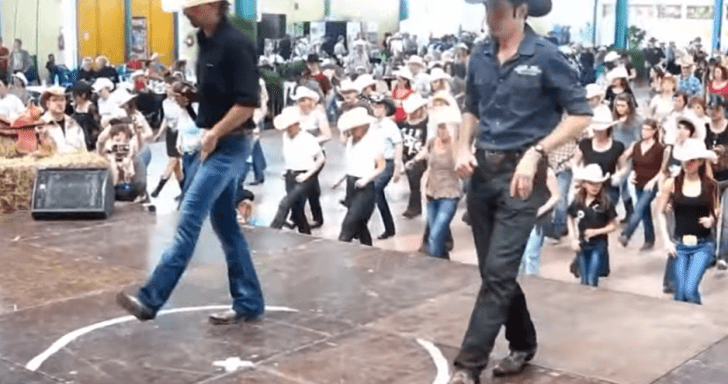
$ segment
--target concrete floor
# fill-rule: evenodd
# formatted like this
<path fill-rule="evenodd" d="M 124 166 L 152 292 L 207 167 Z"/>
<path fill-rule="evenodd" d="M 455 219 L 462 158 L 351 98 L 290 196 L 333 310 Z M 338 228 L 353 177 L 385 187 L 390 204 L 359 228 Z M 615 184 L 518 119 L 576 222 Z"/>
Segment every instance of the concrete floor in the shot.
<path fill-rule="evenodd" d="M 409 221 L 400 216 L 407 199 L 406 181 L 391 186 L 387 192 L 395 215 L 397 236 L 369 247 L 335 242 L 345 211 L 338 203 L 344 192 L 329 187 L 342 173 L 341 146 L 331 142 L 327 148 L 330 159 L 321 177 L 326 224 L 311 237 L 266 228 L 283 193 L 279 132 L 264 132 L 263 143 L 269 163 L 265 185 L 250 188 L 256 193 L 255 226 L 245 228 L 269 307 L 262 322 L 216 328 L 205 319 L 217 306 L 229 305 L 224 256 L 208 224 L 204 228 L 191 265 L 168 304 L 172 312 L 149 323 L 134 322 L 113 302 L 116 291 L 137 287 L 156 264 L 163 248 L 171 242 L 176 218 L 172 201 L 179 189 L 171 182 L 156 202 L 159 212 L 151 214 L 134 205 L 117 205 L 117 212 L 107 221 L 35 222 L 26 211 L 0 218 L 0 372 L 0 384 L 55 383 L 255 383 L 440 384 L 460 344 L 479 285 L 472 236 L 457 214 L 452 230 L 455 238 L 454 263 L 436 260 L 417 253 L 425 221 L 422 217 Z M 728 383 L 728 309 L 724 304 L 728 287 L 725 273 L 710 270 L 703 281 L 703 307 L 675 302 L 660 292 L 665 256 L 659 251 L 639 254 L 639 232 L 632 246 L 624 250 L 612 239 L 612 275 L 597 289 L 580 286 L 567 270 L 573 254 L 565 244 L 544 246 L 541 276 L 521 279 L 539 335 L 539 354 L 525 373 L 517 378 L 491 381 L 489 372 L 484 372 L 484 383 Z M 162 145 L 155 145 L 149 181 L 157 178 L 165 164 Z M 237 358 L 253 367 L 228 372 L 214 364 L 235 363 Z M 383 229 L 377 212 L 369 225 L 375 237 Z M 499 358 L 507 352 L 501 338 L 492 357 Z"/>

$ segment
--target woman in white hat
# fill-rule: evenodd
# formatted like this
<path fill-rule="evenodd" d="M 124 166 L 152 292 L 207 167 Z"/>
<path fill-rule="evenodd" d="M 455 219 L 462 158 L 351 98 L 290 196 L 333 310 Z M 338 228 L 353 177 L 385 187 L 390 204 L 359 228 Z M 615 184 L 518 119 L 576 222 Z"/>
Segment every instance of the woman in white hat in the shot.
<path fill-rule="evenodd" d="M 301 117 L 298 107 L 287 107 L 273 121 L 275 129 L 284 131 L 282 146 L 286 173 L 284 175 L 287 195 L 281 201 L 276 215 L 270 227 L 281 230 L 290 211 L 295 226 L 298 228 L 299 233 L 310 234 L 312 229 L 309 224 L 304 212 L 305 202 L 314 186 L 313 179 L 323 166 L 325 161 L 325 156 L 317 140 L 308 132 L 300 127 Z"/>
<path fill-rule="evenodd" d="M 40 99 L 40 103 L 46 112 L 41 118 L 47 123 L 42 129 L 52 140 L 56 151 L 60 153 L 81 152 L 87 151 L 84 133 L 79 124 L 72 118 L 65 114 L 67 100 L 64 87 L 54 86 L 43 92 Z"/>
<path fill-rule="evenodd" d="M 318 103 L 320 97 L 318 93 L 304 86 L 299 86 L 296 91 L 294 98 L 297 102 L 300 118 L 300 128 L 307 132 L 315 138 L 322 150 L 325 143 L 331 140 L 332 135 L 327 116 L 322 105 Z M 321 168 L 311 178 L 312 187 L 308 191 L 308 199 L 312 214 L 313 222 L 311 228 L 315 229 L 323 226 L 323 212 L 320 201 L 320 197 L 321 193 L 319 181 L 319 176 Z"/>
<path fill-rule="evenodd" d="M 392 91 L 392 98 L 394 101 L 397 108 L 394 118 L 395 123 L 401 128 L 407 118 L 407 115 L 402 106 L 403 101 L 410 97 L 415 92 L 412 88 L 413 77 L 409 70 L 405 69 L 401 69 L 394 73 L 397 79 L 395 87 Z"/>
<path fill-rule="evenodd" d="M 407 119 L 400 128 L 403 136 L 404 143 L 403 150 L 404 148 L 403 161 L 406 163 L 414 159 L 426 145 L 428 134 L 428 127 L 429 123 L 427 105 L 427 100 L 416 93 L 407 98 L 403 103 L 404 110 L 407 114 Z M 403 214 L 404 217 L 411 219 L 422 214 L 421 180 L 426 168 L 426 162 L 423 160 L 413 164 L 406 170 L 410 191 L 410 195 L 407 208 Z"/>
<path fill-rule="evenodd" d="M 413 79 L 412 88 L 424 98 L 429 98 L 431 91 L 431 86 L 429 76 L 425 73 L 426 67 L 424 60 L 420 57 L 415 55 L 410 58 L 407 63 L 407 67 L 412 75 Z"/>
<path fill-rule="evenodd" d="M 440 111 L 432 116 L 433 123 L 437 127 L 435 136 L 429 140 L 417 156 L 407 162 L 406 166 L 408 170 L 413 168 L 419 163 L 423 161 L 427 163 L 427 176 L 425 186 L 425 194 L 427 201 L 427 244 L 426 252 L 433 257 L 449 259 L 446 241 L 450 236 L 450 224 L 456 212 L 459 200 L 462 195 L 462 188 L 459 177 L 455 169 L 455 157 L 454 142 L 462 118 L 459 112 L 455 110 L 449 109 Z"/>
<path fill-rule="evenodd" d="M 607 259 L 608 249 L 608 234 L 617 229 L 615 208 L 604 189 L 604 184 L 610 177 L 609 173 L 604 174 L 599 164 L 591 164 L 575 170 L 574 179 L 582 182 L 568 210 L 569 217 L 568 222 L 569 235 L 572 241 L 572 250 L 578 253 L 579 269 L 582 284 L 597 287 L 599 278 L 604 267 L 603 261 Z"/>
<path fill-rule="evenodd" d="M 682 169 L 678 175 L 664 183 L 658 202 L 659 220 L 667 254 L 674 258 L 675 300 L 701 304 L 699 289 L 700 282 L 705 272 L 715 257 L 715 241 L 712 235 L 712 229 L 717 220 L 719 203 L 717 184 L 707 171 L 707 161 L 716 161 L 716 156 L 713 151 L 707 150 L 704 143 L 696 139 L 690 139 L 685 144 L 684 150 L 676 154 L 676 158 L 682 162 Z M 675 228 L 672 234 L 668 233 L 667 220 L 669 215 L 674 216 Z M 672 209 L 668 211 L 668 204 Z"/>
<path fill-rule="evenodd" d="M 382 93 L 373 97 L 372 102 L 373 114 L 376 120 L 372 124 L 370 128 L 382 138 L 384 145 L 383 153 L 385 160 L 385 169 L 379 177 L 374 182 L 377 206 L 384 225 L 384 232 L 377 239 L 383 240 L 395 236 L 395 225 L 387 199 L 385 189 L 391 180 L 397 184 L 403 172 L 403 163 L 402 159 L 403 147 L 403 140 L 401 132 L 392 119 L 396 109 L 394 102 L 390 99 L 386 98 Z"/>
<path fill-rule="evenodd" d="M 345 153 L 346 173 L 346 203 L 348 210 L 343 222 L 339 237 L 339 241 L 350 242 L 356 237 L 364 245 L 372 245 L 372 238 L 368 228 L 368 222 L 374 210 L 376 197 L 374 187 L 374 181 L 385 170 L 385 162 L 383 154 L 383 142 L 379 136 L 369 132 L 370 125 L 375 121 L 365 108 L 356 108 L 343 114 L 339 120 L 339 129 L 349 132 Z"/>
<path fill-rule="evenodd" d="M 607 73 L 607 81 L 609 85 L 606 90 L 605 99 L 609 104 L 610 110 L 614 110 L 614 100 L 617 95 L 625 93 L 631 95 L 634 99 L 634 94 L 629 85 L 628 79 L 629 75 L 625 67 L 623 66 L 619 66 Z M 635 101 L 635 105 L 637 105 L 636 100 Z"/>
<path fill-rule="evenodd" d="M 103 129 L 106 126 L 112 118 L 123 116 L 124 112 L 120 107 L 115 97 L 112 97 L 112 92 L 114 89 L 114 85 L 112 81 L 106 78 L 99 78 L 93 84 L 93 90 L 98 96 L 97 105 L 98 103 L 98 112 L 100 116 L 100 124 Z"/>
<path fill-rule="evenodd" d="M 452 79 L 452 77 L 444 72 L 444 70 L 440 68 L 434 68 L 431 72 L 429 78 L 431 85 L 431 92 L 434 93 L 442 91 L 446 92 L 451 93 L 451 87 L 450 82 Z"/>

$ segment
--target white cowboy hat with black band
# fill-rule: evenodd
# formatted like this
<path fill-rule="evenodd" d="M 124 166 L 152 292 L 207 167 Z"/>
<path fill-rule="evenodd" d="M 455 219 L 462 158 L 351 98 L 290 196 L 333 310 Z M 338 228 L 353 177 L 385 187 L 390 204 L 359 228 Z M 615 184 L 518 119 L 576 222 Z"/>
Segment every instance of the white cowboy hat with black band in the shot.
<path fill-rule="evenodd" d="M 676 148 L 673 155 L 676 160 L 683 162 L 698 159 L 704 159 L 713 162 L 717 161 L 717 154 L 713 151 L 707 149 L 704 141 L 699 139 L 691 139 L 686 140 L 680 148 Z"/>
<path fill-rule="evenodd" d="M 285 130 L 291 126 L 301 121 L 301 116 L 299 108 L 294 106 L 290 106 L 283 109 L 279 115 L 274 118 L 273 123 L 274 127 L 278 130 Z"/>
<path fill-rule="evenodd" d="M 549 14 L 552 8 L 552 0 L 519 0 L 519 2 L 526 3 L 528 6 L 528 16 L 535 17 L 541 17 L 545 16 Z M 488 2 L 483 0 L 465 0 L 466 2 L 472 4 L 482 4 Z"/>
<path fill-rule="evenodd" d="M 306 98 L 312 99 L 315 105 L 320 99 L 320 95 L 316 92 L 305 86 L 298 86 L 296 89 L 295 94 L 290 97 L 295 101 Z"/>
<path fill-rule="evenodd" d="M 97 78 L 93 85 L 93 91 L 97 93 L 101 91 L 101 90 L 105 88 L 111 91 L 114 89 L 114 85 L 112 81 L 110 79 L 106 78 Z"/>
<path fill-rule="evenodd" d="M 598 96 L 604 97 L 604 91 L 602 87 L 597 84 L 591 83 L 593 84 L 589 84 L 585 87 L 586 93 L 586 98 L 589 99 Z"/>
<path fill-rule="evenodd" d="M 595 183 L 603 183 L 607 181 L 610 177 L 609 173 L 604 174 L 602 168 L 597 164 L 590 164 L 588 165 L 577 169 L 574 173 L 574 178 L 577 180 Z"/>
<path fill-rule="evenodd" d="M 183 9 L 185 9 L 205 4 L 221 2 L 230 2 L 227 0 L 184 0 L 184 2 L 182 6 Z"/>
<path fill-rule="evenodd" d="M 375 121 L 375 118 L 371 116 L 365 108 L 361 107 L 358 107 L 342 114 L 337 123 L 338 128 L 342 132 L 344 132 L 360 126 L 367 126 Z"/>
<path fill-rule="evenodd" d="M 611 62 L 616 61 L 620 59 L 620 54 L 614 51 L 611 51 L 607 53 L 608 54 L 604 57 L 604 61 L 607 62 Z"/>
<path fill-rule="evenodd" d="M 622 66 L 618 66 L 607 73 L 606 77 L 609 82 L 611 82 L 616 79 L 621 78 L 628 79 L 629 77 L 626 67 Z"/>
<path fill-rule="evenodd" d="M 411 72 L 406 68 L 402 68 L 399 70 L 394 72 L 393 75 L 399 78 L 403 78 L 413 83 L 414 79 L 414 78 Z"/>
<path fill-rule="evenodd" d="M 591 122 L 590 127 L 593 131 L 603 131 L 608 129 L 616 125 L 618 121 L 615 122 L 611 113 L 606 109 L 600 109 L 602 108 L 596 110 L 593 117 Z"/>
<path fill-rule="evenodd" d="M 355 82 L 355 84 L 358 88 L 361 91 L 370 86 L 378 84 L 371 74 L 364 74 L 360 76 L 359 76 Z"/>
<path fill-rule="evenodd" d="M 418 94 L 418 93 L 414 93 L 402 102 L 402 106 L 406 114 L 411 114 L 424 107 L 428 105 L 428 101 Z"/>
<path fill-rule="evenodd" d="M 449 74 L 445 73 L 443 69 L 439 68 L 433 68 L 431 72 L 429 78 L 431 82 L 433 82 L 439 80 L 451 80 L 452 77 Z"/>

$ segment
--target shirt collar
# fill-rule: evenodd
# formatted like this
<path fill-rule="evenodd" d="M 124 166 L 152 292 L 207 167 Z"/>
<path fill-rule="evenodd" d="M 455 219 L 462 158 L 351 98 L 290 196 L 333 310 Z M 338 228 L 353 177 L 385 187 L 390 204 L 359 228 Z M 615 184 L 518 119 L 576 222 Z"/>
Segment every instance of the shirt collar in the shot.
<path fill-rule="evenodd" d="M 205 33 L 203 29 L 200 28 L 198 32 L 197 31 L 198 42 L 202 43 L 213 42 L 219 42 L 221 37 L 221 32 L 228 27 L 228 22 L 227 17 L 223 17 L 214 32 L 213 35 L 208 37 Z"/>
<path fill-rule="evenodd" d="M 538 41 L 539 37 L 535 32 L 530 25 L 526 24 L 524 31 L 524 38 L 520 44 L 518 51 L 519 56 L 533 56 L 535 53 L 536 42 Z M 494 39 L 486 45 L 485 50 L 485 54 L 493 57 L 496 53 L 496 40 Z"/>

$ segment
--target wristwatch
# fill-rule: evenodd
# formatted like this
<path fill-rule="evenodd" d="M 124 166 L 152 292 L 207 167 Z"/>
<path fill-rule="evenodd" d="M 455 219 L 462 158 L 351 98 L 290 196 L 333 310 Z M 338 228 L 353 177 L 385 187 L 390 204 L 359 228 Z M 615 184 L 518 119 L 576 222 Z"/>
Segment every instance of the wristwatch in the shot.
<path fill-rule="evenodd" d="M 540 154 L 542 158 L 546 158 L 547 156 L 547 154 L 543 145 L 542 144 L 538 144 L 533 147 L 536 152 Z"/>

